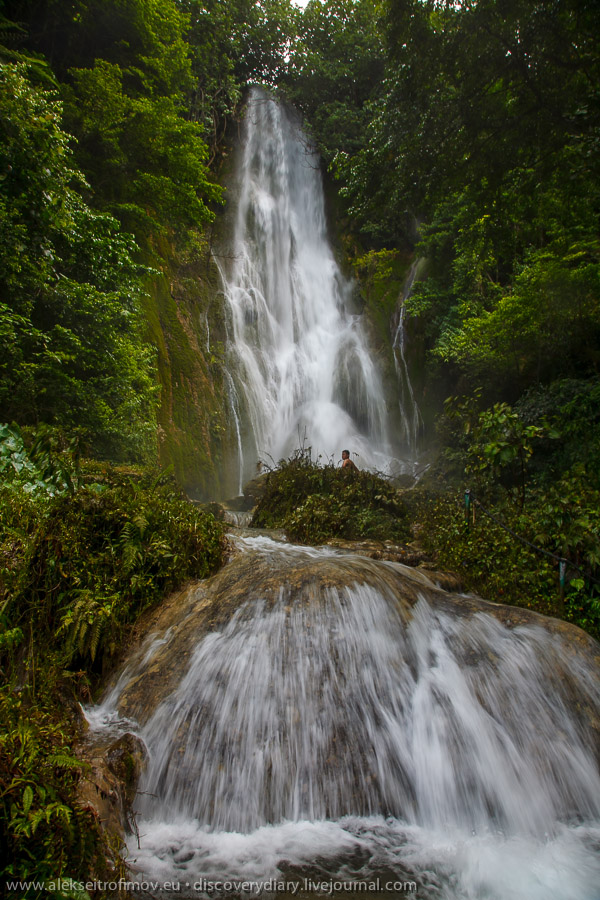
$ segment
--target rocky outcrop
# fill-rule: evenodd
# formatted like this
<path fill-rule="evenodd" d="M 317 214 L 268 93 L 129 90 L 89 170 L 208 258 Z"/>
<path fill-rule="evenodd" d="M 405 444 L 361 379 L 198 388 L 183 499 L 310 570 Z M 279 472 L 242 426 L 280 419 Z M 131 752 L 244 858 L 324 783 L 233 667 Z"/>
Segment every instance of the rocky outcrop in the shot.
<path fill-rule="evenodd" d="M 141 739 L 130 733 L 126 733 L 109 742 L 90 740 L 86 737 L 79 747 L 78 754 L 81 760 L 88 765 L 79 786 L 79 801 L 82 807 L 90 811 L 104 832 L 109 836 L 108 847 L 118 852 L 124 844 L 125 835 L 136 830 L 134 804 L 138 781 L 146 762 L 146 748 Z"/>
<path fill-rule="evenodd" d="M 414 545 L 407 545 L 399 544 L 389 540 L 382 541 L 374 540 L 360 540 L 352 541 L 340 539 L 333 539 L 328 542 L 327 546 L 353 553 L 373 559 L 397 562 L 413 567 L 419 566 L 428 561 L 428 555 L 422 550 Z M 457 581 L 453 587 L 458 587 Z"/>
<path fill-rule="evenodd" d="M 510 745 L 518 768 L 522 747 L 538 778 L 544 778 L 544 765 L 536 762 L 539 746 L 547 746 L 549 771 L 559 771 L 564 734 L 592 761 L 600 742 L 600 700 L 597 689 L 600 646 L 575 625 L 443 588 L 456 586 L 452 576 L 345 549 L 296 547 L 261 536 L 235 539 L 231 559 L 216 576 L 178 592 L 145 619 L 137 648 L 116 678 L 111 709 L 127 721 L 134 720 L 146 740 L 166 744 L 152 754 L 147 774 L 153 799 L 163 782 L 152 767 L 165 765 L 176 801 L 196 817 L 197 804 L 207 822 L 229 828 L 255 827 L 261 820 L 250 803 L 239 822 L 225 798 L 235 782 L 238 798 L 260 778 L 266 786 L 255 795 L 267 823 L 288 817 L 289 780 L 297 770 L 310 772 L 311 791 L 323 799 L 317 814 L 343 815 L 381 809 L 402 816 L 414 804 L 434 802 L 407 774 L 399 776 L 393 743 L 383 725 L 389 716 L 399 716 L 399 735 L 411 734 L 413 713 L 425 695 L 429 698 L 423 728 L 448 720 L 449 777 L 455 780 L 468 819 L 470 771 L 465 749 L 476 733 L 461 732 L 472 713 L 494 742 L 497 729 L 507 729 L 496 750 Z M 130 812 L 145 754 L 136 738 L 127 734 L 87 750 L 91 773 L 85 799 L 105 827 L 121 837 L 131 824 Z M 316 720 L 323 759 L 315 761 L 308 749 L 301 760 L 278 755 L 278 734 L 289 752 L 300 753 Z M 486 803 L 485 740 L 477 752 L 477 803 Z M 260 748 L 271 747 L 274 757 L 249 775 L 256 758 L 252 729 L 258 727 Z M 493 806 L 509 818 L 518 798 L 506 805 L 499 788 Z M 559 778 L 555 793 L 560 809 L 568 807 L 569 793 Z M 577 787 L 578 808 L 587 809 L 586 794 Z M 397 552 L 362 545 L 363 553 Z M 409 755 L 425 752 L 409 743 L 404 748 Z M 382 769 L 373 754 L 386 758 Z M 269 727 L 256 726 L 267 716 Z"/>
<path fill-rule="evenodd" d="M 268 607 L 284 597 L 291 603 L 317 604 L 328 589 L 342 591 L 349 585 L 369 585 L 385 591 L 391 596 L 405 621 L 410 622 L 413 609 L 420 599 L 425 598 L 429 606 L 466 621 L 481 614 L 490 615 L 510 629 L 520 626 L 538 627 L 564 640 L 564 664 L 566 672 L 576 657 L 589 660 L 600 668 L 600 645 L 575 625 L 524 609 L 498 604 L 455 591 L 459 586 L 455 576 L 420 567 L 414 567 L 372 556 L 387 551 L 360 545 L 370 556 L 341 550 L 334 554 L 309 548 L 297 548 L 291 558 L 288 545 L 271 543 L 268 553 L 257 551 L 238 552 L 218 574 L 205 582 L 193 584 L 172 597 L 144 623 L 146 633 L 154 636 L 143 641 L 141 633 L 139 648 L 130 661 L 132 676 L 119 697 L 119 711 L 143 724 L 157 706 L 174 688 L 186 667 L 186 662 L 203 636 L 224 627 L 248 601 L 259 597 Z M 139 662 L 148 652 L 150 640 L 157 640 L 156 635 L 167 635 L 146 666 L 139 667 Z M 388 551 L 391 557 L 402 551 Z"/>

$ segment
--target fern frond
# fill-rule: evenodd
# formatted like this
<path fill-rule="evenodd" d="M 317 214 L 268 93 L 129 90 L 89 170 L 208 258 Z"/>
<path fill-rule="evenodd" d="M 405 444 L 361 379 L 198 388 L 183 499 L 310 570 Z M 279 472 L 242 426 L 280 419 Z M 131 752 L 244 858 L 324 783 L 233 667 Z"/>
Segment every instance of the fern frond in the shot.
<path fill-rule="evenodd" d="M 63 753 L 57 753 L 59 754 L 50 755 L 47 759 L 48 764 L 54 767 L 57 767 L 69 769 L 81 769 L 86 768 L 86 763 L 76 758 Z"/>

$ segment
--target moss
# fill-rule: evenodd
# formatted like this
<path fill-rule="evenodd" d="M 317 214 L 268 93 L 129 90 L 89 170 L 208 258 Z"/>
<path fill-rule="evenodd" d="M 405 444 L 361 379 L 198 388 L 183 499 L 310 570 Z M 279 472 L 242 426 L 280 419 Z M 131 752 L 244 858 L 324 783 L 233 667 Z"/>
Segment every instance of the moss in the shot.
<path fill-rule="evenodd" d="M 221 311 L 214 302 L 219 290 L 216 269 L 197 252 L 188 255 L 191 259 L 182 259 L 173 245 L 162 238 L 147 250 L 150 264 L 161 273 L 148 284 L 149 295 L 145 311 L 148 328 L 148 339 L 157 349 L 157 363 L 161 394 L 158 416 L 158 455 L 162 466 L 172 466 L 177 480 L 192 497 L 207 497 L 219 493 L 219 467 L 223 436 L 226 432 L 226 422 L 222 370 L 222 356 L 207 349 L 207 320 L 213 333 L 211 318 L 216 319 L 214 331 L 219 336 Z"/>
<path fill-rule="evenodd" d="M 375 327 L 381 341 L 389 344 L 392 337 L 392 321 L 397 309 L 398 302 L 401 297 L 412 260 L 409 256 L 402 255 L 397 251 L 372 251 L 354 258 L 352 263 L 355 274 L 360 284 L 369 316 Z"/>

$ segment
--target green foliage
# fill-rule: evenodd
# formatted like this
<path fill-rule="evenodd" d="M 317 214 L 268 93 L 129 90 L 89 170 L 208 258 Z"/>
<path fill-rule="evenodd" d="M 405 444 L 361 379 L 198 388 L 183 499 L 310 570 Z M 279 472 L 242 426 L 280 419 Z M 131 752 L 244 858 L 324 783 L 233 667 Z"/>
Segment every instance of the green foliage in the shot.
<path fill-rule="evenodd" d="M 521 497 L 524 480 L 529 489 L 542 490 L 548 488 L 570 470 L 584 468 L 590 488 L 600 488 L 598 470 L 600 439 L 600 386 L 597 379 L 584 380 L 566 379 L 556 381 L 547 386 L 538 385 L 524 394 L 514 408 L 505 403 L 498 403 L 483 410 L 483 392 L 477 388 L 469 398 L 448 397 L 446 401 L 444 414 L 438 421 L 439 438 L 442 447 L 441 472 L 461 481 L 464 473 L 473 477 L 477 491 L 496 498 L 498 486 L 507 489 L 510 497 L 516 488 Z"/>
<path fill-rule="evenodd" d="M 418 253 L 428 259 L 428 279 L 417 284 L 406 308 L 411 315 L 421 317 L 431 351 L 430 382 L 437 379 L 444 385 L 465 376 L 468 386 L 482 385 L 496 399 L 514 402 L 523 391 L 556 378 L 586 378 L 597 371 L 600 334 L 600 278 L 597 221 L 600 208 L 600 112 L 597 95 L 600 26 L 599 7 L 575 0 L 559 0 L 555 4 L 487 1 L 447 4 L 410 0 L 383 3 L 386 45 L 386 77 L 380 93 L 370 99 L 370 124 L 361 148 L 339 161 L 344 181 L 343 190 L 353 222 L 369 237 L 390 248 L 415 235 L 409 222 L 420 219 Z"/>
<path fill-rule="evenodd" d="M 61 129 L 61 107 L 53 96 L 28 84 L 22 67 L 5 65 L 0 66 L 0 175 L 0 389 L 0 401 L 6 417 L 24 425 L 46 421 L 80 431 L 98 453 L 149 459 L 153 454 L 154 390 L 151 353 L 141 343 L 139 313 L 143 271 L 132 259 L 136 248 L 130 236 L 120 233 L 116 220 L 93 212 L 81 199 L 82 177 L 72 164 L 68 135 Z"/>
<path fill-rule="evenodd" d="M 547 436 L 557 438 L 559 433 L 548 428 L 545 422 L 538 424 L 528 424 L 507 403 L 496 403 L 493 407 L 479 411 L 478 406 L 482 392 L 476 391 L 472 398 L 460 400 L 451 396 L 446 401 L 446 416 L 452 420 L 457 420 L 464 433 L 464 471 L 467 476 L 472 476 L 477 489 L 483 492 L 495 483 L 502 484 L 512 495 L 512 489 L 516 488 L 521 507 L 525 501 L 526 476 L 529 462 L 533 454 L 534 443 Z"/>
<path fill-rule="evenodd" d="M 377 242 L 376 227 L 364 226 L 359 239 L 362 224 L 353 210 L 349 217 L 346 188 L 350 162 L 359 158 L 371 133 L 373 110 L 383 90 L 385 66 L 384 37 L 379 23 L 381 4 L 375 0 L 310 0 L 297 18 L 295 37 L 291 43 L 286 67 L 279 75 L 277 85 L 304 116 L 304 125 L 312 136 L 325 168 L 332 172 L 339 184 L 335 199 L 335 216 L 340 222 L 346 249 L 351 255 L 363 255 L 363 245 L 382 247 Z"/>
<path fill-rule="evenodd" d="M 287 72 L 281 80 L 289 97 L 306 116 L 315 136 L 326 165 L 330 165 L 338 154 L 354 155 L 364 144 L 364 136 L 369 120 L 369 98 L 378 92 L 384 69 L 382 37 L 377 27 L 377 4 L 372 0 L 311 0 L 303 11 L 298 23 L 298 36 L 293 48 Z"/>
<path fill-rule="evenodd" d="M 207 204 L 222 201 L 222 190 L 212 181 L 207 168 L 208 150 L 200 124 L 184 119 L 175 97 L 168 96 L 129 96 L 126 90 L 125 73 L 118 65 L 97 59 L 93 68 L 71 69 L 72 86 L 63 90 L 67 99 L 66 116 L 70 128 L 77 133 L 79 140 L 78 158 L 94 184 L 107 184 L 102 193 L 107 207 L 138 234 L 159 233 L 168 228 L 179 230 L 201 226 L 215 217 Z"/>
<path fill-rule="evenodd" d="M 91 814 L 74 803 L 74 790 L 85 766 L 73 754 L 71 747 L 73 736 L 70 726 L 58 724 L 42 707 L 29 704 L 23 693 L 0 690 L 0 719 L 2 726 L 0 737 L 0 812 L 1 824 L 0 875 L 3 879 L 31 880 L 41 882 L 62 878 L 67 885 L 69 878 L 86 877 L 92 865 L 104 867 L 99 852 L 101 846 L 97 825 Z M 37 898 L 48 894 L 32 886 L 23 894 L 23 898 Z M 66 897 L 66 893 L 55 895 Z"/>
<path fill-rule="evenodd" d="M 17 22 L 8 20 L 0 10 L 0 62 L 7 63 L 20 63 L 25 65 L 30 80 L 46 87 L 56 87 L 56 81 L 47 62 L 37 54 L 31 54 L 17 49 L 26 37 L 26 32 L 22 25 Z"/>
<path fill-rule="evenodd" d="M 188 39 L 190 47 L 191 62 L 194 84 L 190 99 L 191 117 L 203 126 L 205 138 L 210 143 L 212 154 L 216 153 L 223 138 L 228 120 L 234 115 L 241 96 L 241 86 L 235 74 L 232 47 L 235 43 L 236 9 L 233 3 L 223 3 L 218 0 L 181 0 L 180 7 L 186 11 L 189 17 Z"/>
<path fill-rule="evenodd" d="M 538 544 L 581 566 L 594 577 L 600 572 L 600 490 L 590 485 L 586 467 L 580 465 L 567 472 L 557 482 L 534 491 L 532 504 L 535 512 L 535 527 L 534 540 Z"/>
<path fill-rule="evenodd" d="M 72 447 L 61 445 L 57 436 L 44 430 L 24 441 L 18 430 L 1 427 L 0 462 L 7 476 L 0 488 L 0 718 L 0 875 L 27 880 L 61 883 L 60 897 L 84 897 L 75 884 L 105 870 L 105 846 L 93 811 L 82 808 L 77 799 L 77 783 L 86 773 L 71 750 L 76 728 L 71 711 L 77 697 L 89 699 L 90 684 L 115 661 L 140 614 L 161 599 L 167 591 L 188 578 L 204 577 L 221 564 L 224 548 L 223 531 L 213 518 L 183 498 L 173 481 L 164 474 L 117 469 L 75 459 Z M 32 889 L 26 897 L 46 897 L 52 891 Z"/>
<path fill-rule="evenodd" d="M 298 8 L 289 0 L 233 0 L 234 16 L 233 38 L 234 42 L 233 56 L 237 75 L 243 84 L 258 83 L 273 85 L 281 81 L 285 76 L 289 68 L 289 58 L 297 33 Z"/>
<path fill-rule="evenodd" d="M 461 493 L 423 499 L 418 516 L 421 528 L 419 535 L 424 547 L 435 555 L 440 566 L 460 574 L 467 587 L 489 600 L 530 608 L 548 615 L 560 614 L 557 566 L 553 567 L 547 559 L 514 539 L 511 535 L 476 508 L 476 524 L 467 521 Z M 523 536 L 527 538 L 526 517 L 508 504 L 502 507 L 493 507 L 504 523 Z"/>
<path fill-rule="evenodd" d="M 158 0 L 77 0 L 75 11 L 52 0 L 26 0 L 17 4 L 6 0 L 6 12 L 20 21 L 31 51 L 48 56 L 56 74 L 64 104 L 66 128 L 78 138 L 74 153 L 92 188 L 94 206 L 115 215 L 144 243 L 160 234 L 175 234 L 184 245 L 194 230 L 204 228 L 214 217 L 213 205 L 222 201 L 222 192 L 208 168 L 209 149 L 194 99 L 200 89 L 197 81 L 208 71 L 219 77 L 210 60 L 192 54 L 188 38 L 192 37 L 191 12 L 181 7 L 197 8 L 197 4 Z M 232 83 L 226 90 L 237 97 L 236 88 Z"/>
<path fill-rule="evenodd" d="M 596 581 L 600 582 L 600 521 L 597 510 L 600 497 L 597 491 L 590 490 L 582 473 L 570 473 L 552 490 L 532 493 L 522 511 L 506 500 L 484 505 L 499 521 L 490 518 L 476 505 L 474 519 L 466 516 L 461 494 L 422 497 L 415 514 L 420 526 L 419 536 L 425 548 L 434 554 L 440 566 L 460 574 L 467 588 L 490 600 L 528 608 L 573 622 L 596 637 L 600 638 L 600 603 Z M 558 563 L 518 540 L 516 535 L 548 552 L 568 560 L 565 596 L 561 598 Z M 503 529 L 500 522 L 512 530 L 514 535 Z"/>
<path fill-rule="evenodd" d="M 560 434 L 560 439 L 539 448 L 532 461 L 537 477 L 545 483 L 576 467 L 585 466 L 586 475 L 589 485 L 596 489 L 600 488 L 600 381 L 597 377 L 587 380 L 565 379 L 557 380 L 546 386 L 537 385 L 524 394 L 515 408 L 524 421 L 538 424 L 542 419 L 547 421 L 552 431 Z"/>
<path fill-rule="evenodd" d="M 226 121 L 234 115 L 245 84 L 251 81 L 273 82 L 284 68 L 295 34 L 298 11 L 290 0 L 206 0 L 76 0 L 74 7 L 49 0 L 4 0 L 6 16 L 19 23 L 31 51 L 48 58 L 60 85 L 68 128 L 78 138 L 76 157 L 94 191 L 94 204 L 118 217 L 141 238 L 167 231 L 185 243 L 191 230 L 202 229 L 214 218 L 214 205 L 222 202 L 222 192 L 207 164 L 220 152 Z"/>
<path fill-rule="evenodd" d="M 567 247 L 564 241 L 528 252 L 509 287 L 487 280 L 485 298 L 481 292 L 477 302 L 472 290 L 477 278 L 471 271 L 466 277 L 469 286 L 462 287 L 462 300 L 455 306 L 454 323 L 449 327 L 442 326 L 435 351 L 440 358 L 457 363 L 473 377 L 502 384 L 511 380 L 520 387 L 536 381 L 545 382 L 559 374 L 584 374 L 596 367 L 600 332 L 600 245 L 594 237 Z M 489 271 L 479 256 L 483 278 L 489 279 Z M 464 262 L 464 256 L 455 260 L 455 268 Z M 459 297 L 460 287 L 455 283 L 453 293 Z M 469 253 L 477 253 L 475 249 L 469 248 Z M 420 313 L 427 311 L 421 304 Z"/>
<path fill-rule="evenodd" d="M 353 539 L 361 538 L 402 540 L 408 537 L 408 528 L 405 508 L 395 488 L 384 480 L 370 472 L 339 469 L 330 464 L 324 465 L 312 462 L 309 450 L 296 452 L 290 459 L 281 461 L 278 468 L 267 475 L 265 489 L 254 514 L 252 524 L 259 527 L 282 527 L 291 540 L 309 544 L 322 543 L 334 537 Z"/>
<path fill-rule="evenodd" d="M 3 0 L 3 13 L 18 28 L 21 45 L 28 55 L 48 59 L 63 105 L 55 104 L 58 124 L 74 135 L 67 167 L 84 171 L 87 184 L 76 178 L 72 185 L 98 217 L 83 232 L 75 250 L 92 274 L 79 269 L 71 280 L 96 286 L 96 271 L 108 261 L 116 263 L 110 298 L 112 306 L 103 317 L 103 328 L 95 328 L 90 311 L 101 308 L 91 290 L 74 289 L 76 303 L 64 296 L 74 315 L 66 327 L 76 337 L 55 328 L 51 336 L 60 346 L 49 346 L 45 325 L 29 319 L 11 305 L 0 318 L 0 358 L 10 364 L 8 373 L 0 372 L 0 400 L 14 401 L 5 416 L 25 425 L 49 420 L 83 433 L 93 454 L 117 461 L 155 462 L 157 452 L 165 465 L 173 463 L 183 484 L 204 494 L 216 483 L 215 460 L 219 452 L 218 442 L 211 444 L 210 420 L 216 418 L 222 388 L 219 371 L 207 370 L 204 355 L 206 321 L 213 336 L 218 335 L 220 304 L 212 302 L 218 290 L 207 264 L 213 238 L 210 226 L 223 195 L 214 171 L 223 159 L 224 124 L 233 116 L 242 93 L 240 53 L 254 41 L 248 27 L 256 8 L 265 16 L 268 3 L 177 0 L 77 0 L 71 5 L 51 0 Z M 87 387 L 71 380 L 66 391 L 55 389 L 62 376 L 66 381 L 76 354 L 85 357 Z M 30 262 L 35 277 L 46 260 L 34 239 L 31 250 L 17 260 L 19 265 Z M 107 240 L 120 242 L 128 256 L 107 253 Z M 36 277 L 19 291 L 24 298 L 36 296 Z M 136 236 L 138 247 L 118 230 L 117 220 Z M 153 269 L 131 266 L 133 260 L 147 262 Z M 36 366 L 43 358 L 51 372 Z M 43 197 L 44 184 L 31 195 Z M 263 47 L 265 53 L 275 54 L 275 46 Z M 101 223 L 112 221 L 113 234 Z"/>
<path fill-rule="evenodd" d="M 368 312 L 377 329 L 383 346 L 389 346 L 391 324 L 398 305 L 398 299 L 401 295 L 409 267 L 408 259 L 396 250 L 370 250 L 354 257 L 352 261 L 352 268 L 360 285 Z"/>
<path fill-rule="evenodd" d="M 460 573 L 468 587 L 495 601 L 527 607 L 577 623 L 596 637 L 600 636 L 600 486 L 595 457 L 598 425 L 598 388 L 594 382 L 557 381 L 549 388 L 539 388 L 525 396 L 516 410 L 503 403 L 481 410 L 481 391 L 471 399 L 459 401 L 452 397 L 447 404 L 443 438 L 446 449 L 438 465 L 438 485 L 431 494 L 436 478 L 430 478 L 430 494 L 420 489 L 413 515 L 420 526 L 419 535 L 426 548 L 437 556 L 439 563 Z M 567 561 L 564 598 L 559 589 L 559 557 Z M 467 487 L 474 491 L 475 502 L 467 512 L 461 500 Z"/>
<path fill-rule="evenodd" d="M 0 473 L 6 484 L 17 483 L 28 493 L 44 492 L 52 496 L 66 492 L 73 493 L 77 486 L 77 468 L 79 449 L 77 437 L 67 442 L 63 436 L 46 426 L 39 426 L 34 433 L 30 447 L 26 447 L 21 431 L 17 426 L 0 425 Z"/>
<path fill-rule="evenodd" d="M 564 0 L 552 5 L 529 0 L 525 3 L 484 0 L 474 3 L 441 4 L 416 0 L 390 0 L 384 3 L 388 66 L 384 93 L 376 109 L 368 144 L 356 163 L 356 194 L 359 210 L 375 212 L 377 199 L 383 201 L 383 217 L 398 222 L 398 214 L 410 203 L 414 212 L 429 214 L 450 195 L 460 196 L 464 190 L 479 204 L 479 217 L 488 212 L 501 228 L 500 210 L 482 208 L 486 199 L 492 204 L 508 188 L 517 210 L 536 205 L 538 191 L 569 156 L 571 179 L 561 188 L 571 194 L 582 176 L 589 178 L 591 157 L 598 140 L 598 107 L 594 84 L 598 75 L 598 8 L 575 0 Z M 364 192 L 369 177 L 373 180 L 371 193 Z"/>
<path fill-rule="evenodd" d="M 481 413 L 472 437 L 469 449 L 470 463 L 467 468 L 467 473 L 471 472 L 478 478 L 488 474 L 492 477 L 498 477 L 505 469 L 517 468 L 519 478 L 524 485 L 526 465 L 533 452 L 532 442 L 543 435 L 543 428 L 533 425 L 525 425 L 507 403 L 499 403 Z"/>
<path fill-rule="evenodd" d="M 182 498 L 175 486 L 165 476 L 119 479 L 108 476 L 108 482 L 85 483 L 68 495 L 54 497 L 40 506 L 38 521 L 15 522 L 19 502 L 4 489 L 0 495 L 0 503 L 9 507 L 9 516 L 1 539 L 13 568 L 7 565 L 8 596 L 4 605 L 9 627 L 33 626 L 61 656 L 65 665 L 84 665 L 90 669 L 106 667 L 118 651 L 128 628 L 143 610 L 157 602 L 166 592 L 188 578 L 206 576 L 221 563 L 223 548 L 222 530 L 213 519 Z M 19 564 L 11 554 L 17 546 L 22 556 Z"/>

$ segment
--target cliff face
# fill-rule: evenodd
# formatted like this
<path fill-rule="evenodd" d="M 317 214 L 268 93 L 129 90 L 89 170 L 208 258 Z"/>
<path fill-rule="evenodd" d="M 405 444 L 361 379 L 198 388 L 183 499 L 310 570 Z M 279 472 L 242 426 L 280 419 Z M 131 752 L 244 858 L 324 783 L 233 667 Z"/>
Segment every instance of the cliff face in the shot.
<path fill-rule="evenodd" d="M 149 263 L 161 273 L 148 283 L 149 296 L 145 308 L 149 342 L 156 348 L 160 395 L 158 414 L 158 455 L 161 466 L 172 466 L 177 480 L 193 499 L 222 498 L 234 494 L 236 489 L 227 471 L 227 460 L 235 456 L 234 437 L 225 378 L 226 315 L 219 272 L 211 254 L 211 246 L 227 246 L 226 236 L 233 199 L 233 189 L 229 207 L 218 213 L 210 235 L 203 236 L 203 244 L 184 256 L 176 251 L 173 245 L 164 239 L 155 245 Z M 369 279 L 363 272 L 356 288 L 363 296 L 363 312 L 370 341 L 381 365 L 385 391 L 391 398 L 397 391 L 391 344 L 389 313 L 397 295 L 398 279 L 392 281 L 384 298 L 380 297 L 379 284 L 374 291 Z"/>
<path fill-rule="evenodd" d="M 208 244 L 183 259 L 166 240 L 155 248 L 153 264 L 157 268 L 156 251 L 159 256 L 160 274 L 150 282 L 145 312 L 147 320 L 149 342 L 156 347 L 160 397 L 158 413 L 158 456 L 162 467 L 172 466 L 177 480 L 191 497 L 202 499 L 221 495 L 220 464 L 227 432 L 226 405 L 223 388 L 223 362 L 224 330 L 222 305 L 219 301 L 219 282 L 217 268 L 211 263 Z"/>
<path fill-rule="evenodd" d="M 227 478 L 225 461 L 232 438 L 224 368 L 226 336 L 224 303 L 219 272 L 214 260 L 216 249 L 230 227 L 230 213 L 234 204 L 227 190 L 225 206 L 217 208 L 215 220 L 201 232 L 187 233 L 184 245 L 172 235 L 151 238 L 145 248 L 145 262 L 157 272 L 147 283 L 148 294 L 144 311 L 147 324 L 147 340 L 156 351 L 159 394 L 157 417 L 157 456 L 162 468 L 171 466 L 178 482 L 192 499 L 220 499 L 232 493 Z M 228 182 L 236 135 L 232 134 L 220 150 L 218 170 L 213 176 L 224 186 Z"/>

